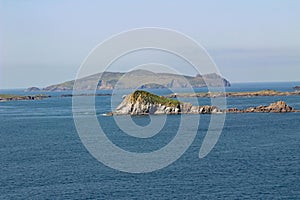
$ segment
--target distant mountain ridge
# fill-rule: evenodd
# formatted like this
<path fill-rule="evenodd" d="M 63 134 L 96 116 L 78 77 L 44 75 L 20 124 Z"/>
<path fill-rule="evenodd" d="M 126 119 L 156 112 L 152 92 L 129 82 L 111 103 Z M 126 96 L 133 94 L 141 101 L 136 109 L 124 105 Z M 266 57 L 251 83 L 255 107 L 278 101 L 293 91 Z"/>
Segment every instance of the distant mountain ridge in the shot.
<path fill-rule="evenodd" d="M 210 86 L 215 87 L 223 86 L 228 87 L 231 85 L 229 81 L 215 73 L 203 75 L 191 76 L 185 76 L 176 74 L 166 73 L 154 73 L 150 71 L 146 70 L 135 70 L 127 73 L 117 72 L 108 72 L 100 73 L 89 76 L 79 79 L 80 83 L 80 90 L 91 90 L 95 84 L 99 77 L 101 77 L 97 85 L 97 90 L 109 90 L 113 89 L 117 87 L 121 89 L 129 89 L 136 88 L 136 83 L 140 82 L 145 84 L 139 85 L 139 88 L 164 88 L 162 87 L 171 88 L 186 88 L 190 85 L 195 88 Z M 42 90 L 49 91 L 57 91 L 72 90 L 75 80 L 64 82 L 59 84 L 51 85 Z"/>

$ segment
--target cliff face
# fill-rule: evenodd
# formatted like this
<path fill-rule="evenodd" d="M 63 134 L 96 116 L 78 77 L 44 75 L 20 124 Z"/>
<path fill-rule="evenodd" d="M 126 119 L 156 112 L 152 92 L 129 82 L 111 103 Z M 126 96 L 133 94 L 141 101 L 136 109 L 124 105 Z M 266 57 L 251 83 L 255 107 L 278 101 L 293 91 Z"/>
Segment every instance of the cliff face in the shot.
<path fill-rule="evenodd" d="M 176 100 L 170 99 L 152 94 L 148 92 L 144 91 L 140 91 L 138 90 L 131 94 L 126 96 L 122 102 L 116 109 L 116 110 L 112 113 L 117 115 L 126 114 L 134 115 L 155 114 L 178 114 L 180 111 L 180 102 Z"/>
<path fill-rule="evenodd" d="M 263 105 L 240 110 L 236 108 L 231 108 L 226 110 L 222 110 L 215 106 L 208 106 L 210 105 L 202 106 L 193 106 L 192 104 L 180 102 L 176 100 L 160 96 L 155 95 L 145 91 L 135 91 L 133 94 L 127 95 L 121 103 L 114 112 L 107 114 L 110 115 L 136 115 L 159 114 L 203 114 L 226 113 L 249 113 L 253 112 L 258 113 L 264 113 L 273 112 L 277 113 L 294 112 L 299 112 L 286 104 L 284 101 L 280 101 L 272 103 L 268 106 Z"/>

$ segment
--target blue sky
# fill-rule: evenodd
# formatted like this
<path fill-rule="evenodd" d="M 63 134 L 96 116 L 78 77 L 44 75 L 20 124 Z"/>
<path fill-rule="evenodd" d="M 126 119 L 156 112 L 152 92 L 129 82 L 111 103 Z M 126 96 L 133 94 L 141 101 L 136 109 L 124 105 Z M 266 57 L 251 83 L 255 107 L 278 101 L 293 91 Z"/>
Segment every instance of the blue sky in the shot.
<path fill-rule="evenodd" d="M 222 1 L 212 0 L 208 1 L 188 1 L 164 0 L 140 1 L 136 0 L 120 1 L 113 0 L 107 1 L 86 1 L 46 0 L 42 1 L 34 0 L 21 1 L 7 0 L 0 0 L 0 88 L 23 88 L 31 86 L 43 87 L 47 85 L 74 79 L 80 65 L 87 55 L 96 45 L 112 35 L 128 29 L 146 27 L 160 27 L 174 29 L 190 36 L 207 49 L 219 68 L 222 74 L 232 82 L 299 81 L 300 67 L 300 1 L 259 0 L 245 1 L 232 0 Z"/>

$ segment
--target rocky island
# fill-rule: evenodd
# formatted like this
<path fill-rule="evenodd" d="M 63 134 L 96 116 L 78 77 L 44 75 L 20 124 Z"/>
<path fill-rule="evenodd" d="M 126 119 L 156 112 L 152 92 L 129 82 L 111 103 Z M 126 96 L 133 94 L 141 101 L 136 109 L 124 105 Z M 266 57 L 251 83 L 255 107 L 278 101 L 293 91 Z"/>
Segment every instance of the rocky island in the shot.
<path fill-rule="evenodd" d="M 293 89 L 300 92 L 300 86 L 296 86 L 294 87 L 293 88 Z"/>
<path fill-rule="evenodd" d="M 173 94 L 166 96 L 167 98 L 186 97 L 192 97 L 205 98 L 224 97 L 248 97 L 267 96 L 296 96 L 300 95 L 300 89 L 299 91 L 291 92 L 283 92 L 272 90 L 261 90 L 263 91 L 245 92 L 228 92 L 224 93 L 216 92 L 210 92 L 204 93 L 206 92 L 196 93 L 189 93 Z"/>
<path fill-rule="evenodd" d="M 114 111 L 107 114 L 108 115 L 138 115 L 161 114 L 203 114 L 226 113 L 238 113 L 265 112 L 273 112 L 277 113 L 290 112 L 297 112 L 295 109 L 289 106 L 284 102 L 280 101 L 273 103 L 268 106 L 263 105 L 256 107 L 252 107 L 245 109 L 241 110 L 236 108 L 232 108 L 224 110 L 222 110 L 215 106 L 206 105 L 204 106 L 193 106 L 192 104 L 188 103 L 181 102 L 177 100 L 156 95 L 145 91 L 138 90 L 133 93 L 126 96 L 118 107 Z"/>
<path fill-rule="evenodd" d="M 50 96 L 41 94 L 37 95 L 22 96 L 16 95 L 4 94 L 0 94 L 0 102 L 10 101 L 27 100 L 41 100 L 47 98 L 51 97 Z"/>
<path fill-rule="evenodd" d="M 214 87 L 228 87 L 231 85 L 229 81 L 219 75 L 215 73 L 200 75 L 193 76 L 181 75 L 169 73 L 156 73 L 146 70 L 134 70 L 127 73 L 117 72 L 105 72 L 96 74 L 79 79 L 80 85 L 80 90 L 91 90 L 95 82 L 98 82 L 97 87 L 97 90 L 110 90 L 114 89 L 118 83 L 118 89 L 129 89 L 136 88 L 136 82 L 143 82 L 148 84 L 140 85 L 140 88 L 152 88 L 150 89 L 159 88 L 186 88 L 190 86 L 195 88 L 211 86 Z M 47 91 L 65 91 L 72 90 L 75 80 L 65 82 L 48 86 L 40 90 Z M 35 91 L 39 88 L 32 87 L 27 89 L 29 91 Z M 159 80 L 159 84 L 154 84 Z M 99 77 L 102 78 L 98 81 Z"/>

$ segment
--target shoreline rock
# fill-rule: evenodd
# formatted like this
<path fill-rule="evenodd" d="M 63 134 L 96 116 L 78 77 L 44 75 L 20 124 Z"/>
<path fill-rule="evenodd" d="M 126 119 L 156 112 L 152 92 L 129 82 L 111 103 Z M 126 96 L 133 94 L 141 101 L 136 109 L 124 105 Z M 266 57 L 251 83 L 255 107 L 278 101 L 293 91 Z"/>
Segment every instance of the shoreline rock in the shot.
<path fill-rule="evenodd" d="M 299 91 L 300 93 L 300 86 L 296 86 L 292 88 L 296 91 Z"/>
<path fill-rule="evenodd" d="M 293 112 L 297 112 L 296 110 L 288 105 L 283 101 L 277 101 L 279 102 L 272 103 L 268 106 L 262 105 L 255 107 L 250 107 L 243 110 L 235 108 L 231 108 L 226 110 L 227 113 L 271 113 L 269 112 L 276 113 L 282 113 Z"/>

